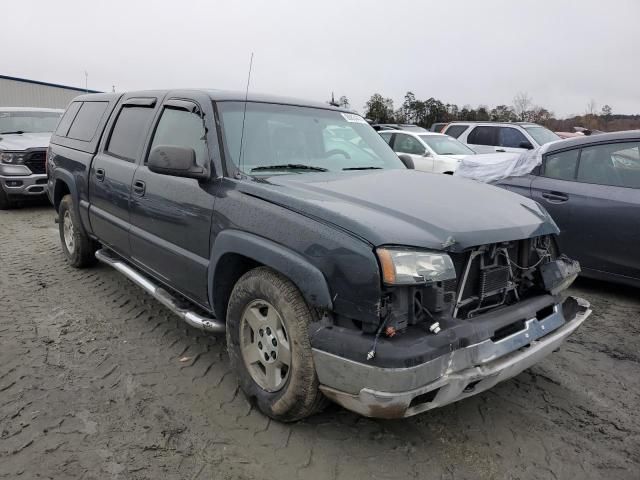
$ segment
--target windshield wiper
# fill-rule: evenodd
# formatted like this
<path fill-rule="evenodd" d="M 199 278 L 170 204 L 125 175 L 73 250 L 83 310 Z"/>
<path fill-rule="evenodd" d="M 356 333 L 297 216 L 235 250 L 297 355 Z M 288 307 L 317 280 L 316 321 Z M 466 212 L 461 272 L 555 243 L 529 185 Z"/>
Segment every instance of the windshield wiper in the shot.
<path fill-rule="evenodd" d="M 368 166 L 364 166 L 362 167 L 347 167 L 342 169 L 343 171 L 354 170 L 367 170 L 382 169 L 382 167 Z"/>
<path fill-rule="evenodd" d="M 17 130 L 19 131 L 14 131 L 0 132 L 0 134 L 24 134 L 25 132 L 21 130 Z"/>
<path fill-rule="evenodd" d="M 252 168 L 251 172 L 257 171 L 280 170 L 309 170 L 321 172 L 329 171 L 325 168 L 319 167 L 306 165 L 302 164 L 281 164 L 279 165 L 274 165 L 260 166 Z"/>

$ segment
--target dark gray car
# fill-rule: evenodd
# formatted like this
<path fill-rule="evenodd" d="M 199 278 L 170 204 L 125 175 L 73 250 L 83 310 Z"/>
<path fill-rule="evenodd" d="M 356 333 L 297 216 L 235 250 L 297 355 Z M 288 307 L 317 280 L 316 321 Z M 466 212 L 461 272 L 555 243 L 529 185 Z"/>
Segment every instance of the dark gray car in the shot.
<path fill-rule="evenodd" d="M 640 131 L 636 130 L 566 140 L 549 145 L 542 158 L 542 163 L 526 176 L 508 178 L 498 181 L 498 185 L 534 199 L 546 208 L 561 229 L 558 241 L 563 252 L 580 261 L 585 276 L 640 286 Z"/>

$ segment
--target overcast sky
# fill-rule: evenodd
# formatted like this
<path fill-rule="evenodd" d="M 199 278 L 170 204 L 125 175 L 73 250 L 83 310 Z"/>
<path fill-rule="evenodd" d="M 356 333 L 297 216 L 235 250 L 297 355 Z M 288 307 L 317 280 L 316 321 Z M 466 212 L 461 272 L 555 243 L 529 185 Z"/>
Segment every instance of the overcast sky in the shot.
<path fill-rule="evenodd" d="M 510 104 L 518 91 L 528 92 L 535 104 L 544 106 L 561 116 L 584 113 L 587 103 L 594 98 L 599 109 L 609 103 L 615 113 L 640 113 L 640 0 L 537 0 L 533 2 L 506 0 L 429 1 L 425 0 L 298 0 L 172 1 L 22 0 L 4 5 L 0 30 L 0 74 L 84 87 L 84 70 L 88 72 L 88 88 L 107 91 L 155 88 L 198 87 L 244 90 L 251 51 L 255 53 L 251 90 L 324 101 L 335 91 L 336 97 L 346 94 L 354 108 L 362 112 L 364 104 L 374 91 L 394 99 L 396 109 L 409 89 L 422 99 L 432 97 L 461 106 Z"/>

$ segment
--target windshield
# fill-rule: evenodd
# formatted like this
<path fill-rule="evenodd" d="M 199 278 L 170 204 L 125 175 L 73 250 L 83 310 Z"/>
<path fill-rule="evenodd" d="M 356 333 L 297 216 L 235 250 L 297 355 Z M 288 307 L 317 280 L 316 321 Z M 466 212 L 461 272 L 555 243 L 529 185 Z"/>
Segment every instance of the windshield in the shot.
<path fill-rule="evenodd" d="M 530 134 L 539 145 L 541 145 L 561 139 L 560 137 L 551 131 L 543 127 L 539 126 L 533 126 L 531 127 L 524 127 L 526 131 Z"/>
<path fill-rule="evenodd" d="M 420 135 L 420 137 L 437 155 L 472 155 L 476 153 L 464 144 L 457 140 L 447 135 Z"/>
<path fill-rule="evenodd" d="M 5 133 L 14 133 L 18 132 L 22 133 L 53 132 L 63 112 L 15 111 L 10 112 L 0 112 L 0 134 Z"/>
<path fill-rule="evenodd" d="M 217 102 L 223 126 L 225 149 L 227 155 L 241 171 L 254 175 L 267 175 L 321 171 L 337 171 L 361 169 L 402 169 L 407 168 L 374 129 L 359 115 L 315 108 L 248 102 L 244 122 L 244 135 L 242 131 L 244 102 Z M 242 140 L 242 160 L 240 160 L 240 144 Z"/>

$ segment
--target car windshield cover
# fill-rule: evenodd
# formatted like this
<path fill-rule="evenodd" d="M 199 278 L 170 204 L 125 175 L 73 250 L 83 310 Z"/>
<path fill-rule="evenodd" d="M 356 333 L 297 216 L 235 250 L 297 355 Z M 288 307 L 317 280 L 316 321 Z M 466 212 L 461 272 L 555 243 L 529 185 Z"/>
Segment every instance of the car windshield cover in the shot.
<path fill-rule="evenodd" d="M 241 171 L 256 176 L 313 172 L 376 169 L 402 169 L 407 168 L 375 130 L 360 115 L 319 108 L 248 102 L 244 114 L 244 102 L 217 102 L 223 127 L 225 153 Z"/>
<path fill-rule="evenodd" d="M 53 132 L 62 114 L 61 112 L 16 111 L 9 112 L 0 112 L 0 134 L 13 133 L 40 133 Z"/>
<path fill-rule="evenodd" d="M 464 144 L 454 138 L 444 135 L 420 135 L 420 137 L 437 155 L 472 155 L 476 153 Z"/>
<path fill-rule="evenodd" d="M 543 127 L 539 126 L 532 126 L 530 127 L 524 127 L 526 131 L 530 134 L 539 145 L 543 145 L 550 142 L 556 141 L 562 139 L 553 132 Z"/>

